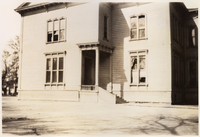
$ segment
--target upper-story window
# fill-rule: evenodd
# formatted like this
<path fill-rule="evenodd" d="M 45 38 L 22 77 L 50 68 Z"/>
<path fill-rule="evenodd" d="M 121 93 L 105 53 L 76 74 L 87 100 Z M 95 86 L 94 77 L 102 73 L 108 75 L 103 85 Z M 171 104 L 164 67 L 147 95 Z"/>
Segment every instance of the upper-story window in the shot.
<path fill-rule="evenodd" d="M 108 33 L 107 31 L 109 29 L 107 28 L 108 24 L 108 17 L 106 16 L 104 16 L 104 39 L 107 40 L 108 38 L 107 32 Z"/>
<path fill-rule="evenodd" d="M 197 29 L 194 27 L 189 27 L 189 45 L 190 47 L 194 47 L 197 46 L 197 41 L 198 43 L 197 36 Z"/>
<path fill-rule="evenodd" d="M 62 41 L 65 41 L 66 33 L 65 35 L 66 25 L 66 20 L 65 18 L 61 18 L 59 19 L 51 20 L 47 21 L 47 43 Z"/>
<path fill-rule="evenodd" d="M 138 16 L 134 15 L 130 17 L 131 26 L 130 35 L 131 39 L 145 39 L 147 35 L 146 34 L 146 15 L 140 15 Z"/>

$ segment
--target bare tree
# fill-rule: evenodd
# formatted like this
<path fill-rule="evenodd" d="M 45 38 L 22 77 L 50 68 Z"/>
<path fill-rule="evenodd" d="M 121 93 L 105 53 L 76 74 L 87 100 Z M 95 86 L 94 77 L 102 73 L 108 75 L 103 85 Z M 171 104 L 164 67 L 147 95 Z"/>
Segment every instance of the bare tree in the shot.
<path fill-rule="evenodd" d="M 17 85 L 18 81 L 18 77 L 19 61 L 19 52 L 20 48 L 19 47 L 20 43 L 19 40 L 19 36 L 16 36 L 14 40 L 11 39 L 8 43 L 9 52 L 8 50 L 4 50 L 3 52 L 2 59 L 2 89 L 4 92 L 5 95 L 7 91 L 7 87 L 12 88 L 13 88 Z"/>

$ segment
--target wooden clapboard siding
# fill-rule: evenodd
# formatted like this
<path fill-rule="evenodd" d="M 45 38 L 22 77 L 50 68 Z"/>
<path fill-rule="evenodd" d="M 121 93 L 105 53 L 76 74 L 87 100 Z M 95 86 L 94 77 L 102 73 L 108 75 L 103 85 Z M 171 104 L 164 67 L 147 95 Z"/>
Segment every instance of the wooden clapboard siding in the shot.
<path fill-rule="evenodd" d="M 99 27 L 98 25 L 99 29 L 99 40 L 102 45 L 110 46 L 111 44 L 112 39 L 111 36 L 112 35 L 111 32 L 112 25 L 110 24 L 112 24 L 111 21 L 112 18 L 111 13 L 111 5 L 107 3 L 99 3 Z M 107 40 L 104 39 L 104 16 L 108 17 L 107 18 Z"/>
<path fill-rule="evenodd" d="M 113 6 L 112 15 L 112 46 L 116 47 L 113 54 L 113 78 L 114 90 L 129 90 L 131 89 L 129 85 L 130 81 L 130 58 L 128 50 L 135 50 L 148 49 L 148 62 L 147 60 L 148 66 L 148 88 L 145 88 L 146 91 L 171 91 L 171 57 L 170 40 L 170 36 L 169 3 L 153 3 L 141 5 L 137 6 L 131 5 L 133 3 L 126 3 L 124 4 L 118 4 L 117 6 Z M 134 15 L 142 14 L 140 13 L 146 14 L 147 26 L 147 40 L 130 41 L 130 16 L 136 14 Z"/>
<path fill-rule="evenodd" d="M 22 64 L 21 89 L 27 89 L 31 90 L 40 89 L 44 89 L 45 77 L 45 68 L 46 66 L 45 61 L 45 57 L 44 53 L 58 51 L 67 51 L 65 63 L 66 66 L 65 71 L 65 75 L 66 85 L 65 89 L 77 90 L 78 88 L 80 76 L 79 77 L 80 60 L 79 49 L 76 43 L 97 42 L 98 40 L 98 4 L 92 3 L 86 3 L 84 4 L 72 6 L 72 5 L 67 8 L 61 6 L 61 7 L 55 10 L 50 8 L 48 12 L 42 11 L 31 13 L 24 14 L 23 37 L 23 53 Z M 46 44 L 47 30 L 47 20 L 52 19 L 59 18 L 64 16 L 66 19 L 66 42 Z"/>
<path fill-rule="evenodd" d="M 110 90 L 108 88 L 108 85 L 110 81 L 110 55 L 108 53 L 100 52 L 100 56 L 99 69 L 99 86 L 106 90 Z"/>

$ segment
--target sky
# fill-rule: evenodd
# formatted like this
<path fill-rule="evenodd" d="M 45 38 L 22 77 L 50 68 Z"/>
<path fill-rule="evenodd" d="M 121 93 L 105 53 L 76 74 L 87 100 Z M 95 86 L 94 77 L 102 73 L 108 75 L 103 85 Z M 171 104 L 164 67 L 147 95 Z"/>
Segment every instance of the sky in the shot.
<path fill-rule="evenodd" d="M 0 32 L 2 32 L 0 35 L 0 49 L 1 51 L 4 50 L 9 40 L 14 39 L 16 35 L 18 35 L 20 36 L 21 17 L 20 14 L 14 11 L 18 6 L 24 2 L 23 0 L 1 0 L 0 3 L 0 16 L 1 22 Z M 198 8 L 199 6 L 199 0 L 180 0 L 175 2 L 184 2 L 187 8 Z M 131 1 L 136 2 L 140 1 L 141 3 L 141 0 L 136 0 L 138 1 L 133 0 L 129 0 L 129 2 Z M 157 0 L 157 2 L 170 2 L 165 0 L 166 1 Z M 109 0 L 115 2 L 116 0 Z M 119 3 L 119 1 L 123 1 L 121 0 L 117 0 Z M 105 1 L 107 0 L 102 0 Z M 152 0 L 154 1 L 156 0 Z"/>

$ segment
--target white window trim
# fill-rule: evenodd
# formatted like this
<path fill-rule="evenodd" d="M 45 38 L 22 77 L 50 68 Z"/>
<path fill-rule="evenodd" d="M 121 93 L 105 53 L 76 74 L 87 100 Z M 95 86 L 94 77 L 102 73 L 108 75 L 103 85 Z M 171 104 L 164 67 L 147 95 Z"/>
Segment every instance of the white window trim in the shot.
<path fill-rule="evenodd" d="M 65 64 L 66 56 L 66 51 L 60 51 L 56 52 L 52 52 L 44 53 L 45 55 L 45 79 L 44 86 L 63 86 L 67 85 L 65 83 L 65 74 L 66 62 Z M 58 74 L 59 68 L 59 57 L 63 57 L 63 70 L 62 68 L 63 72 L 63 82 L 58 82 L 59 79 L 58 78 L 59 72 Z M 57 82 L 52 82 L 52 75 L 53 69 L 52 71 L 53 67 L 53 58 L 57 58 L 57 71 L 56 69 L 57 73 Z M 50 73 L 51 73 L 50 77 L 50 81 L 48 84 L 46 81 L 46 74 L 47 68 L 46 70 L 47 60 L 49 57 L 51 60 L 51 68 Z"/>
<path fill-rule="evenodd" d="M 142 13 L 143 14 L 133 15 L 132 15 L 129 17 L 130 21 L 130 30 L 129 31 L 130 41 L 143 40 L 149 39 L 147 37 L 147 15 Z M 144 26 L 145 32 L 145 37 L 143 38 L 139 38 L 139 29 L 138 22 L 139 16 L 143 16 L 141 15 L 145 16 L 145 28 Z M 137 18 L 137 38 L 131 38 L 131 29 L 132 31 L 131 22 L 131 17 L 133 17 L 136 16 Z"/>
<path fill-rule="evenodd" d="M 52 19 L 47 20 L 46 25 L 47 25 L 46 32 L 46 44 L 56 43 L 61 42 L 66 42 L 66 34 L 67 22 L 67 18 L 62 17 L 60 18 L 56 18 L 52 20 Z M 48 22 L 52 22 L 52 26 L 53 24 L 52 28 L 53 26 L 52 35 L 52 40 L 54 37 L 54 32 L 53 34 L 54 30 L 54 23 L 55 21 L 59 21 L 59 25 L 58 36 L 58 41 L 53 41 L 53 40 L 49 42 L 48 41 Z M 61 20 L 65 19 L 63 20 L 65 20 L 65 24 L 64 35 L 65 36 L 63 40 L 60 40 L 60 36 L 59 38 L 60 35 L 60 32 L 61 28 L 60 30 Z"/>
<path fill-rule="evenodd" d="M 148 50 L 146 49 L 143 50 L 133 50 L 129 51 L 129 60 L 130 64 L 129 62 L 130 67 L 129 65 L 130 73 L 129 78 L 130 84 L 129 82 L 130 86 L 148 86 Z M 131 83 L 131 68 L 130 70 L 131 66 L 131 60 L 130 60 L 132 56 L 137 56 L 137 64 L 139 64 L 139 56 L 142 56 L 140 55 L 144 55 L 146 60 L 145 63 L 146 77 L 146 82 L 144 83 L 139 83 L 139 65 L 137 65 L 137 71 L 138 79 L 136 85 L 135 83 Z"/>

